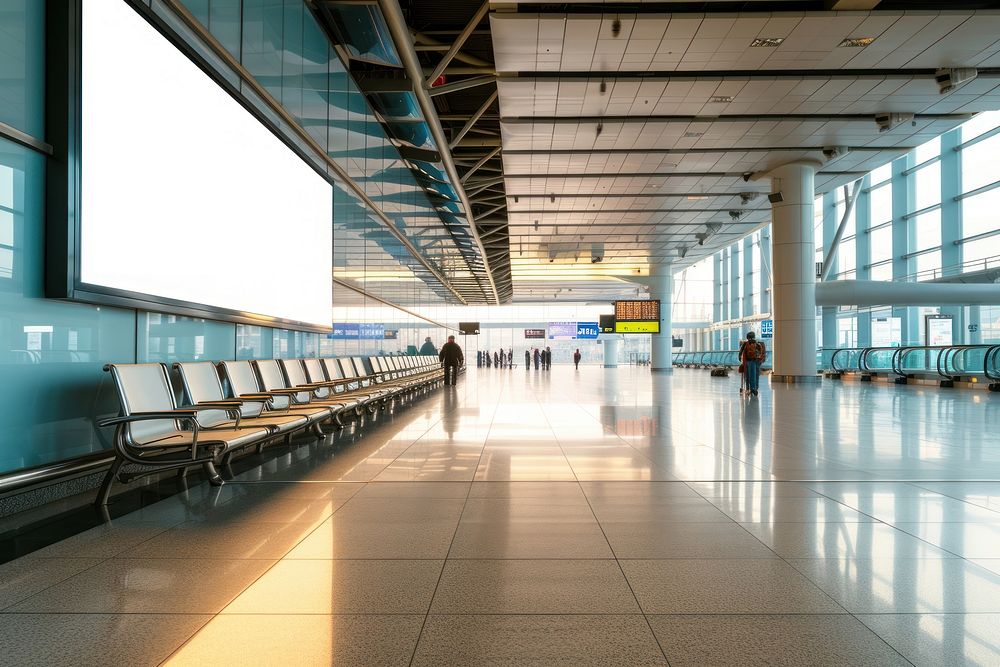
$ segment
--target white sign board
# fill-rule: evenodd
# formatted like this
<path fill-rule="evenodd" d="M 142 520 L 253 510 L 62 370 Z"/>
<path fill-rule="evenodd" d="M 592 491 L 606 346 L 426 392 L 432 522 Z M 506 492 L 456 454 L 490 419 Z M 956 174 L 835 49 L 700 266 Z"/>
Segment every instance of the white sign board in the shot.
<path fill-rule="evenodd" d="M 947 346 L 953 344 L 952 333 L 952 317 L 928 317 L 926 321 L 927 329 L 926 334 L 927 344 L 931 346 Z"/>
<path fill-rule="evenodd" d="M 901 328 L 902 320 L 898 317 L 878 317 L 871 320 L 871 345 L 874 347 L 899 347 L 901 344 Z"/>

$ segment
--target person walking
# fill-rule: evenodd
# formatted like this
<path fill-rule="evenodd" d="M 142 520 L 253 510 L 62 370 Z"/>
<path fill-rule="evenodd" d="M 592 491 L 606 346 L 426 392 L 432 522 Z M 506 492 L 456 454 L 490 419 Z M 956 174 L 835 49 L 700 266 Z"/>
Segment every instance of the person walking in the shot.
<path fill-rule="evenodd" d="M 763 342 L 756 340 L 755 333 L 751 331 L 747 333 L 746 341 L 741 347 L 739 355 L 741 364 L 744 369 L 744 374 L 747 388 L 752 396 L 757 396 L 759 391 L 759 377 L 761 365 L 766 357 L 766 349 Z"/>
<path fill-rule="evenodd" d="M 547 346 L 545 350 L 545 366 L 546 370 L 551 370 L 551 348 Z"/>
<path fill-rule="evenodd" d="M 443 345 L 438 356 L 444 367 L 444 384 L 453 386 L 456 384 L 459 369 L 464 363 L 464 355 L 460 347 L 455 341 L 455 335 L 448 336 L 448 342 Z"/>
<path fill-rule="evenodd" d="M 508 368 L 509 370 L 513 368 L 513 347 L 508 350 L 507 358 L 507 362 Z"/>
<path fill-rule="evenodd" d="M 531 363 L 531 357 L 530 350 L 526 349 L 525 352 L 524 356 L 525 362 L 525 368 L 527 371 L 530 367 Z"/>
<path fill-rule="evenodd" d="M 576 370 L 578 370 L 579 364 L 582 358 L 582 355 L 579 349 L 576 349 L 575 354 L 574 352 L 573 359 L 574 365 Z"/>
<path fill-rule="evenodd" d="M 534 348 L 533 357 L 534 367 L 536 371 L 539 369 L 541 358 L 541 354 L 538 348 Z"/>
<path fill-rule="evenodd" d="M 419 355 L 437 355 L 438 351 L 432 341 L 432 339 L 429 335 L 425 340 L 419 351 Z"/>
<path fill-rule="evenodd" d="M 499 368 L 500 368 L 500 358 L 498 352 L 494 351 L 493 356 L 493 361 L 494 367 Z"/>

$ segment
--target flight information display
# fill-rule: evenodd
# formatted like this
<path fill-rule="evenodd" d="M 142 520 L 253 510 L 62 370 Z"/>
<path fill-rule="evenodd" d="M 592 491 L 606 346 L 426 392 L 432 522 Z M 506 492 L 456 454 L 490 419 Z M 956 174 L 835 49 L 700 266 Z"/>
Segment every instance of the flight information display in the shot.
<path fill-rule="evenodd" d="M 632 333 L 636 334 L 641 333 L 656 334 L 660 333 L 660 300 L 629 300 L 627 301 L 615 301 L 615 333 L 626 334 Z"/>

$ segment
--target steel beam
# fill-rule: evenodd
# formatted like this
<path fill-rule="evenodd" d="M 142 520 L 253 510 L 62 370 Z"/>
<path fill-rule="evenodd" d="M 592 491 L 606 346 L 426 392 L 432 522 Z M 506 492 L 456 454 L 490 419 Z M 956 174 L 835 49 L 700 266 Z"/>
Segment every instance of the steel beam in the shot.
<path fill-rule="evenodd" d="M 498 91 L 495 90 L 484 102 L 480 107 L 466 122 L 449 144 L 449 149 L 454 149 L 474 125 L 478 122 L 480 118 L 498 98 Z"/>
<path fill-rule="evenodd" d="M 702 123 L 706 124 L 719 123 L 739 123 L 789 120 L 794 121 L 827 121 L 831 122 L 856 121 L 864 121 L 874 123 L 875 114 L 727 114 L 714 116 L 668 115 L 583 116 L 501 116 L 501 122 L 507 124 L 572 124 L 589 123 L 618 124 L 641 123 Z M 945 114 L 919 114 L 914 114 L 914 120 L 944 120 L 962 122 L 971 119 L 975 114 L 967 113 Z"/>
<path fill-rule="evenodd" d="M 496 83 L 497 76 L 478 76 L 426 89 L 427 93 L 432 97 L 447 94 L 481 86 Z"/>
<path fill-rule="evenodd" d="M 472 208 L 461 181 L 451 151 L 445 149 L 448 144 L 434 104 L 423 82 L 421 65 L 414 50 L 409 28 L 406 23 L 398 0 L 377 0 L 382 12 L 408 76 L 413 84 L 413 91 L 423 114 L 431 130 L 434 140 L 441 152 L 442 161 L 451 183 L 461 200 L 470 233 L 478 250 L 484 257 L 484 269 L 486 276 L 488 290 L 487 299 L 491 296 L 494 303 L 499 305 L 500 299 L 493 276 L 473 220 Z"/>
<path fill-rule="evenodd" d="M 489 7 L 489 2 L 488 0 L 483 3 L 463 29 L 456 37 L 451 46 L 431 73 L 426 80 L 425 85 L 430 86 L 444 71 L 452 60 L 459 52 L 471 34 L 478 26 L 488 13 Z"/>
<path fill-rule="evenodd" d="M 853 185 L 853 189 L 849 191 L 847 185 L 844 186 L 845 200 L 845 210 L 839 224 L 834 237 L 831 243 L 823 263 L 821 281 L 828 281 L 832 272 L 833 265 L 833 261 L 837 254 L 841 240 L 844 234 L 848 220 L 854 208 L 856 201 L 861 190 L 862 179 L 858 179 Z"/>
<path fill-rule="evenodd" d="M 466 183 L 470 176 L 480 169 L 489 161 L 498 155 L 502 149 L 499 145 L 488 153 L 471 167 L 461 178 L 462 184 Z"/>

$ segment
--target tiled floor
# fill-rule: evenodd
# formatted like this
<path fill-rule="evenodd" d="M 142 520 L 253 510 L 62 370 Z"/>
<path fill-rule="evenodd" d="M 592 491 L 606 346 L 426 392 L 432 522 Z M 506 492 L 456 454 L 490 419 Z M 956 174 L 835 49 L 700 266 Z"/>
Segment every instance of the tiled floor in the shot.
<path fill-rule="evenodd" d="M 221 489 L 199 486 L 0 567 L 0 664 L 125 664 L 564 665 L 998 665 L 1000 655 L 1000 394 L 827 382 L 820 386 L 775 386 L 748 402 L 737 395 L 737 382 L 690 370 L 652 379 L 647 369 L 555 368 L 550 372 L 483 370 L 359 431 L 279 451 L 258 466 L 238 465 L 236 480 Z"/>

